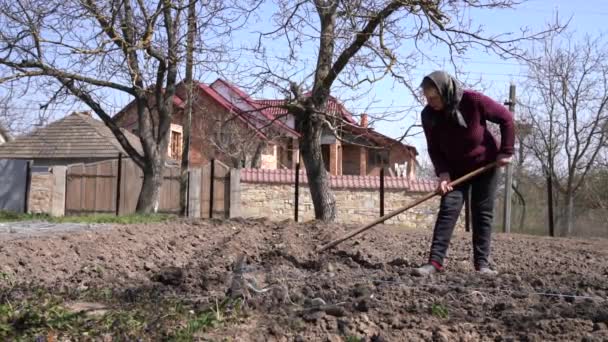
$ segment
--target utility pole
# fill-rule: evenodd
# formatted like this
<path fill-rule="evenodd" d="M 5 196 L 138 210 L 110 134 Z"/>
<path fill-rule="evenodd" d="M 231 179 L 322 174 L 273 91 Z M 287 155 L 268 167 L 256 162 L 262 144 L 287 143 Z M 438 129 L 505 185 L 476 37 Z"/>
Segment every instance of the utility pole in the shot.
<path fill-rule="evenodd" d="M 553 184 L 552 175 L 550 171 L 548 171 L 546 176 L 547 180 L 546 179 L 547 187 L 547 194 L 548 210 L 549 232 L 549 233 L 551 237 L 555 237 L 554 223 L 553 204 Z"/>
<path fill-rule="evenodd" d="M 504 202 L 504 206 L 503 229 L 504 233 L 511 233 L 511 218 L 512 204 L 511 206 L 513 175 L 513 167 L 512 162 L 505 167 L 505 181 Z M 509 90 L 509 101 L 504 104 L 509 106 L 509 110 L 515 115 L 516 93 L 516 89 L 515 84 L 511 83 Z"/>

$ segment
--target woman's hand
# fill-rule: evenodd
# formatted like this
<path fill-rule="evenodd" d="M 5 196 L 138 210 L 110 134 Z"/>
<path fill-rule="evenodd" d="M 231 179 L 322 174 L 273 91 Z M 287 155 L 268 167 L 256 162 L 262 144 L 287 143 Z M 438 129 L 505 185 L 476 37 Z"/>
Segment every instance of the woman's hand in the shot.
<path fill-rule="evenodd" d="M 497 157 L 497 163 L 498 167 L 502 167 L 507 165 L 511 163 L 512 161 L 512 155 L 500 154 Z"/>
<path fill-rule="evenodd" d="M 453 190 L 453 188 L 450 184 L 451 181 L 449 173 L 441 173 L 439 176 L 439 184 L 437 190 L 442 196 L 449 192 Z"/>

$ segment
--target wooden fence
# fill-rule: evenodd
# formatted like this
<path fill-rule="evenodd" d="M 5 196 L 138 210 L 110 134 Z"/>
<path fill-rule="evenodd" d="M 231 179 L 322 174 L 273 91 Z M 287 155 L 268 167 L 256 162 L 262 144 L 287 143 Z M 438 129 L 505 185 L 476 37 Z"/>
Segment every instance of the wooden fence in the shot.
<path fill-rule="evenodd" d="M 202 168 L 201 177 L 201 207 L 200 211 L 202 217 L 228 218 L 230 215 L 230 181 L 231 169 L 226 165 L 213 159 L 211 162 Z M 213 195 L 213 201 L 209 200 Z"/>
<path fill-rule="evenodd" d="M 71 165 L 67 168 L 66 180 L 65 215 L 96 213 L 112 213 L 118 215 L 130 214 L 135 212 L 137 202 L 143 181 L 143 174 L 141 170 L 132 160 L 120 158 L 116 160 L 111 160 L 88 164 L 79 164 Z M 159 212 L 170 213 L 179 212 L 180 169 L 176 167 L 166 167 L 160 193 Z"/>

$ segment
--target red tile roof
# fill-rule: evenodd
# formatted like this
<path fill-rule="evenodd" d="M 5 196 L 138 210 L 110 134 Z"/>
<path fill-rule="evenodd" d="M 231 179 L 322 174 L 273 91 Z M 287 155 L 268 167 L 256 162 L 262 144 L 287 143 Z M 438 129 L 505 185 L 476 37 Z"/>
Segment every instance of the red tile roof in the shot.
<path fill-rule="evenodd" d="M 287 110 L 283 108 L 278 107 L 285 103 L 285 100 L 275 99 L 261 99 L 259 100 L 255 100 L 255 102 L 264 107 L 267 112 L 275 118 L 279 116 L 287 114 Z M 330 96 L 328 100 L 327 107 L 329 114 L 339 114 L 348 122 L 352 124 L 357 124 L 356 120 L 354 119 L 352 114 L 336 99 L 334 97 Z"/>
<path fill-rule="evenodd" d="M 295 171 L 283 169 L 278 170 L 264 169 L 241 169 L 241 181 L 245 183 L 253 183 L 284 184 L 291 185 L 295 184 Z M 344 175 L 340 176 L 330 176 L 330 183 L 332 188 L 369 189 L 379 189 L 380 185 L 380 177 L 376 176 L 363 176 Z M 432 192 L 436 187 L 436 182 L 432 180 L 419 180 L 409 181 L 405 178 L 401 177 L 385 177 L 385 189 L 402 190 L 407 190 L 413 192 Z M 300 171 L 300 181 L 302 185 L 308 183 L 305 171 Z"/>

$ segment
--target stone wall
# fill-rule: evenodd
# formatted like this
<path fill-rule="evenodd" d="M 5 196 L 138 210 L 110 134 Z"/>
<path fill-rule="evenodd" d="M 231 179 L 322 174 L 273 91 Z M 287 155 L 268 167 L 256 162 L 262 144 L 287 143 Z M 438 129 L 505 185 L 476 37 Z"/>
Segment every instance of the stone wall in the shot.
<path fill-rule="evenodd" d="M 249 183 L 240 183 L 240 195 L 241 203 L 240 214 L 244 217 L 268 217 L 274 220 L 294 219 L 294 186 L 285 184 Z M 333 190 L 336 197 L 337 209 L 337 222 L 348 224 L 362 224 L 369 223 L 380 217 L 380 204 L 379 191 L 370 189 L 356 189 L 341 188 Z M 386 224 L 402 226 L 408 228 L 425 228 L 432 229 L 434 224 L 439 203 L 438 198 L 433 198 L 387 221 Z M 385 215 L 420 198 L 425 193 L 391 189 L 386 189 L 385 194 Z M 301 186 L 299 201 L 299 221 L 307 221 L 314 218 L 314 211 L 308 186 Z M 462 226 L 464 221 L 462 216 L 457 225 Z"/>
<path fill-rule="evenodd" d="M 48 214 L 52 216 L 63 216 L 65 212 L 66 166 L 56 166 L 44 171 L 32 171 L 31 175 L 30 188 L 28 200 L 28 212 L 38 214 Z"/>
<path fill-rule="evenodd" d="M 31 172 L 31 179 L 28 203 L 28 212 L 37 214 L 46 213 L 50 213 L 52 204 L 52 198 L 54 182 L 52 173 L 47 171 L 48 172 Z"/>

